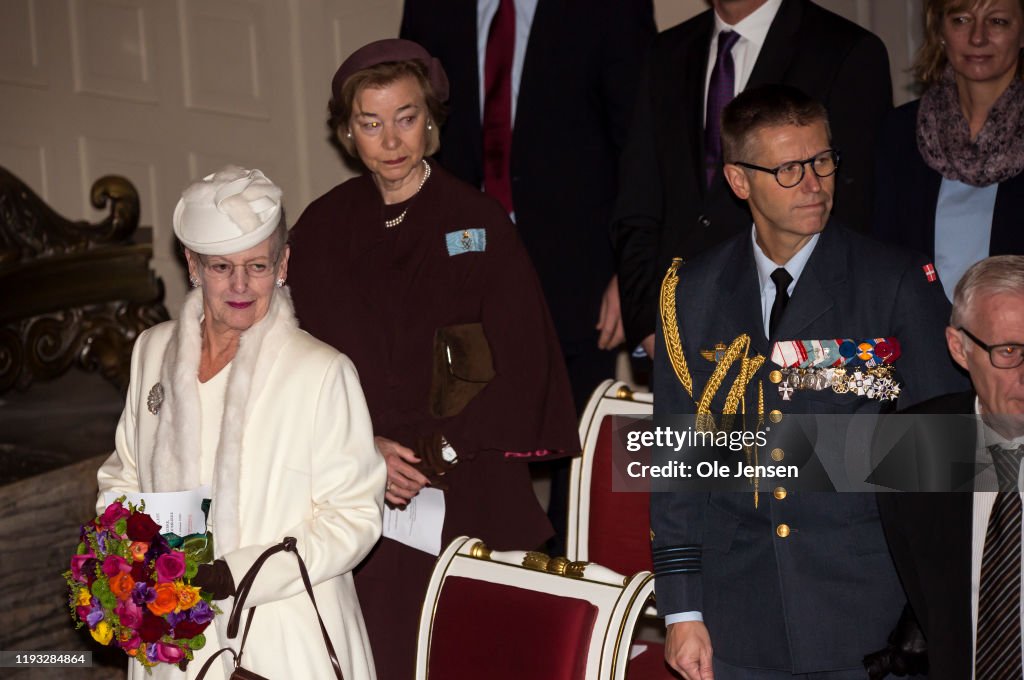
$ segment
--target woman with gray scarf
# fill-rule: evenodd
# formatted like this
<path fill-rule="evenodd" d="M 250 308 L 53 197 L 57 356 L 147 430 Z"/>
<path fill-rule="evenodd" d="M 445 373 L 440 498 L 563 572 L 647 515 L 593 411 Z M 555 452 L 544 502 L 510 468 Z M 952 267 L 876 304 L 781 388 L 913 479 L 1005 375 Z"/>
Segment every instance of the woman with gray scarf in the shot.
<path fill-rule="evenodd" d="M 949 299 L 957 282 L 970 265 L 990 255 L 1024 253 L 1024 82 L 1021 78 L 1021 51 L 1024 46 L 1024 0 L 926 0 L 924 42 L 918 54 L 914 71 L 925 88 L 922 98 L 893 110 L 881 130 L 876 158 L 876 201 L 874 233 L 882 240 L 907 246 L 930 256 Z"/>

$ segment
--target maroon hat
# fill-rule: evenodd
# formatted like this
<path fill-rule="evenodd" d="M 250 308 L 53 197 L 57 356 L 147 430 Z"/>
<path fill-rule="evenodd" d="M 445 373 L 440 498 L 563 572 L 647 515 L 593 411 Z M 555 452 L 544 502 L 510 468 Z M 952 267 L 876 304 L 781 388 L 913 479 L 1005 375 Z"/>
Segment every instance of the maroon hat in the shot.
<path fill-rule="evenodd" d="M 382 63 L 415 60 L 422 62 L 427 69 L 428 77 L 436 95 L 441 102 L 448 100 L 449 88 L 448 79 L 439 60 L 431 56 L 428 51 L 416 42 L 402 39 L 385 39 L 370 43 L 358 49 L 343 62 L 334 75 L 332 82 L 332 94 L 335 100 L 340 100 L 342 87 L 348 78 L 359 71 Z"/>

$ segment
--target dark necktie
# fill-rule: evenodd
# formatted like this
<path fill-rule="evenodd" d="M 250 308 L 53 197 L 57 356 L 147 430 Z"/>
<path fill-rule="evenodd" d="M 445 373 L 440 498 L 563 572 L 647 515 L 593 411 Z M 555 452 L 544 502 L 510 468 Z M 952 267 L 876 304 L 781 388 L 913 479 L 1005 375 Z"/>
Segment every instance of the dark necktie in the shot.
<path fill-rule="evenodd" d="M 510 174 L 510 155 L 512 139 L 512 70 L 515 42 L 515 10 L 513 0 L 500 0 L 499 6 L 490 26 L 485 54 L 484 72 L 483 151 L 484 190 L 500 201 L 507 212 L 513 213 L 512 192 Z"/>
<path fill-rule="evenodd" d="M 1024 458 L 1024 444 L 1014 449 L 1005 449 L 996 444 L 988 447 L 992 455 L 998 481 L 998 491 L 1003 492 L 1017 491 L 1020 466 L 1022 458 Z"/>
<path fill-rule="evenodd" d="M 707 95 L 705 130 L 705 157 L 707 186 L 710 186 L 722 163 L 721 134 L 721 112 L 734 95 L 735 83 L 735 69 L 731 49 L 741 36 L 733 31 L 723 31 L 718 34 L 717 47 L 717 59 L 710 78 Z"/>
<path fill-rule="evenodd" d="M 775 298 L 770 312 L 769 323 L 769 337 L 774 337 L 779 323 L 788 304 L 789 298 L 788 288 L 793 279 L 787 270 L 783 267 L 779 267 L 771 273 L 771 278 L 775 285 L 776 289 Z"/>
<path fill-rule="evenodd" d="M 1022 506 L 1020 494 L 1016 492 L 1000 492 L 996 496 L 986 531 L 981 568 L 975 667 L 975 677 L 979 680 L 1020 680 L 1022 671 L 1020 606 L 1021 589 L 1021 554 Z"/>

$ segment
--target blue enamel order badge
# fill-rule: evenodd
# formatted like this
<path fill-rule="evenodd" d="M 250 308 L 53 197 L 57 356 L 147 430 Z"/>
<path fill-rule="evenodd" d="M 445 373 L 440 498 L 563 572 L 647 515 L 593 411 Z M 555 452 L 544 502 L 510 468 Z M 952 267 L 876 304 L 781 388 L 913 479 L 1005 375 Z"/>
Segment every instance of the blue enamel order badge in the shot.
<path fill-rule="evenodd" d="M 482 228 L 472 228 L 468 229 L 460 230 L 450 232 L 445 235 L 447 249 L 450 256 L 453 256 L 469 252 L 484 252 L 486 248 L 486 230 Z"/>

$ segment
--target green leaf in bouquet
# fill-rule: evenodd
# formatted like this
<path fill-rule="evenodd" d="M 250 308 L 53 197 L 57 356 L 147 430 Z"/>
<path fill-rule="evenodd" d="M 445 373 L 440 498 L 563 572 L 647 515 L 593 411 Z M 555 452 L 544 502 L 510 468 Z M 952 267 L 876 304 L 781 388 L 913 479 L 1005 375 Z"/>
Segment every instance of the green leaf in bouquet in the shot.
<path fill-rule="evenodd" d="M 188 641 L 188 645 L 191 650 L 198 650 L 203 648 L 206 643 L 206 639 L 204 634 L 199 633 Z"/>
<path fill-rule="evenodd" d="M 125 518 L 121 518 L 115 523 L 114 528 L 115 532 L 120 535 L 125 535 L 127 531 L 127 521 Z"/>

